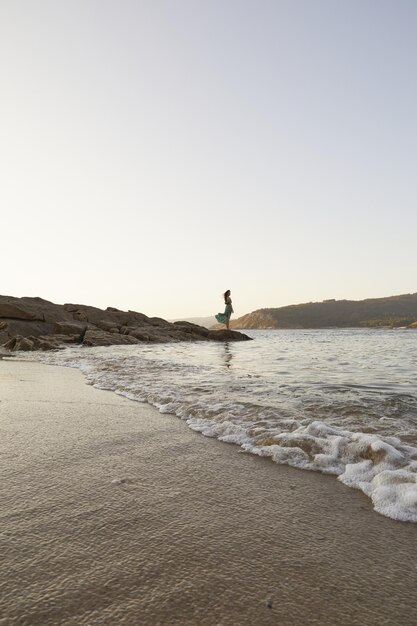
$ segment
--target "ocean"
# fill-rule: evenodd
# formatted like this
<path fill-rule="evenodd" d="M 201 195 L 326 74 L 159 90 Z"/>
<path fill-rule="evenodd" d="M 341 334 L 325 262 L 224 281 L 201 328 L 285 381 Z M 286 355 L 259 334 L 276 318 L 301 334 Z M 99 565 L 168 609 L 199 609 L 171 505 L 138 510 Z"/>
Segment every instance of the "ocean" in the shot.
<path fill-rule="evenodd" d="M 55 352 L 25 354 L 24 358 L 81 369 L 90 385 L 112 391 L 135 401 L 146 402 L 185 421 L 190 428 L 206 436 L 240 446 L 242 452 L 269 457 L 276 463 L 334 475 L 347 486 L 362 490 L 372 501 L 375 511 L 396 520 L 417 522 L 417 332 L 403 330 L 321 329 L 307 330 L 247 331 L 254 341 L 232 343 L 198 342 L 88 348 L 74 347 Z"/>

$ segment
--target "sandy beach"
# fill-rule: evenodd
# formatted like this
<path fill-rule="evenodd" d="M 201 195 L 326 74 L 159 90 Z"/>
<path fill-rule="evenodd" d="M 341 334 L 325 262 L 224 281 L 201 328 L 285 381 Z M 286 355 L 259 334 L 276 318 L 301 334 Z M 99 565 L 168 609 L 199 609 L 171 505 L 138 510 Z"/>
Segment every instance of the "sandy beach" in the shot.
<path fill-rule="evenodd" d="M 80 371 L 15 360 L 0 360 L 1 573 L 0 578 L 0 622 L 1 626 L 194 624 L 199 625 L 286 625 L 312 624 L 349 626 L 414 625 L 417 619 L 417 525 L 393 521 L 374 512 L 368 497 L 341 484 L 332 477 L 276 465 L 269 460 L 239 452 L 239 448 L 192 432 L 179 418 L 159 414 L 156 409 L 86 385 Z"/>

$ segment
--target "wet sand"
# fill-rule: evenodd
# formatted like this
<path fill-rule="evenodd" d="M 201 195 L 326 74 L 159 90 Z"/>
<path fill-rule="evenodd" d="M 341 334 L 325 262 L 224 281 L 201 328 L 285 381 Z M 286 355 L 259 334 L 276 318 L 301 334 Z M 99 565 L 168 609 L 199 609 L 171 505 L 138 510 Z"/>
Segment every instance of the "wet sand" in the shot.
<path fill-rule="evenodd" d="M 417 621 L 417 525 L 390 520 L 373 512 L 371 502 L 361 493 L 347 488 L 332 477 L 275 465 L 271 461 L 239 452 L 239 448 L 196 434 L 177 418 L 159 414 L 155 409 L 88 386 L 78 371 L 33 363 L 0 360 L 0 625 L 29 625 L 241 625 L 415 625 Z"/>

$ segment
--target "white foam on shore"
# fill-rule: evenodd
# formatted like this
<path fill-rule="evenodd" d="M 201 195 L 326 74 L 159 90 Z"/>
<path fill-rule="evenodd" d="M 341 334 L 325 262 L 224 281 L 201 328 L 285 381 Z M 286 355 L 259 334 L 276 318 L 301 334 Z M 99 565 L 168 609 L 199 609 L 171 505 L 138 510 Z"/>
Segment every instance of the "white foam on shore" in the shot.
<path fill-rule="evenodd" d="M 290 433 L 282 433 L 275 437 L 276 443 L 265 446 L 258 446 L 252 443 L 241 446 L 246 450 L 258 455 L 271 457 L 274 462 L 290 465 L 296 467 L 337 475 L 339 480 L 348 486 L 359 489 L 372 499 L 375 511 L 396 520 L 417 522 L 417 449 L 402 443 L 398 438 L 382 438 L 376 435 L 346 431 L 336 427 L 332 427 L 319 421 L 315 421 L 306 427 L 301 427 Z"/>
<path fill-rule="evenodd" d="M 218 438 L 219 440 L 239 445 L 247 452 L 261 456 L 270 457 L 275 463 L 289 465 L 300 469 L 317 471 L 335 475 L 347 486 L 359 489 L 370 498 L 376 511 L 395 520 L 417 522 L 417 448 L 404 444 L 397 437 L 383 438 L 377 435 L 348 431 L 317 421 L 288 432 L 282 432 L 271 437 L 262 445 L 265 439 L 264 433 L 251 437 L 246 429 L 229 421 L 218 423 L 203 419 L 188 419 L 187 422 L 190 427 L 206 436 Z"/>
<path fill-rule="evenodd" d="M 37 354 L 36 358 L 44 362 L 80 368 L 89 383 L 99 388 L 113 391 L 130 399 L 152 404 L 162 413 L 170 413 L 184 420 L 190 428 L 207 436 L 240 446 L 246 452 L 270 458 L 276 463 L 334 475 L 347 486 L 359 489 L 371 498 L 375 511 L 395 520 L 417 522 L 417 448 L 402 442 L 399 437 L 351 431 L 319 420 L 309 421 L 276 416 L 271 417 L 271 412 L 263 406 L 249 408 L 234 401 L 221 401 L 216 397 L 186 394 L 174 382 L 155 384 L 151 375 L 146 383 L 133 367 L 129 373 L 127 363 L 121 363 L 120 372 L 115 372 L 110 362 L 103 359 L 68 351 L 64 354 Z"/>

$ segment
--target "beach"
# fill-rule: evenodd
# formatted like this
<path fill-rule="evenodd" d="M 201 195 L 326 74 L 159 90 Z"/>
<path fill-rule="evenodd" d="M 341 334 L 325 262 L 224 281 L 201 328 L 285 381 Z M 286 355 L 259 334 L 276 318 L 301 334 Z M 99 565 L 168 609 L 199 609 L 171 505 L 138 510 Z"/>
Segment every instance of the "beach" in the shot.
<path fill-rule="evenodd" d="M 0 582 L 0 625 L 8 625 L 189 624 L 214 625 L 297 624 L 352 625 L 414 625 L 416 621 L 417 545 L 415 524 L 394 521 L 375 512 L 369 499 L 361 492 L 348 488 L 330 476 L 274 464 L 271 460 L 244 453 L 238 447 L 196 434 L 176 417 L 159 413 L 155 408 L 85 384 L 82 374 L 78 370 L 16 360 L 0 360 L 1 569 Z"/>

